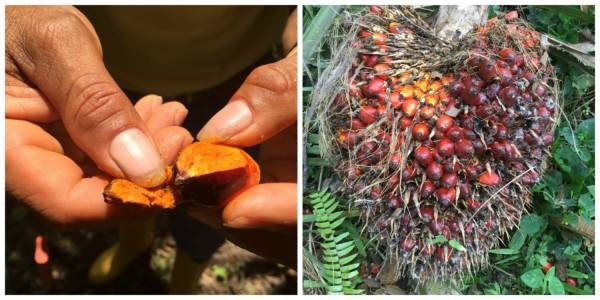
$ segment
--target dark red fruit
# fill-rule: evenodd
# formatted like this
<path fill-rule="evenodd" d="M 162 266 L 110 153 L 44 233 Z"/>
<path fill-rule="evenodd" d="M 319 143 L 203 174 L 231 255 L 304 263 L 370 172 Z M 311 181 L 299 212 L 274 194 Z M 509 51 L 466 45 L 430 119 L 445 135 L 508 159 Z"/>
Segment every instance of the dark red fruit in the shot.
<path fill-rule="evenodd" d="M 465 85 L 460 81 L 454 81 L 450 86 L 450 92 L 451 92 L 453 96 L 459 96 L 465 88 Z"/>
<path fill-rule="evenodd" d="M 480 156 L 483 155 L 486 149 L 485 145 L 483 143 L 480 139 L 476 138 L 478 139 L 474 139 L 472 142 L 474 148 L 475 154 Z"/>
<path fill-rule="evenodd" d="M 469 211 L 474 212 L 475 212 L 480 208 L 481 204 L 481 203 L 477 201 L 472 199 L 473 198 L 469 198 L 467 201 L 467 207 Z"/>
<path fill-rule="evenodd" d="M 452 126 L 446 133 L 446 137 L 448 137 L 451 141 L 456 142 L 463 138 L 463 129 L 457 126 Z"/>
<path fill-rule="evenodd" d="M 420 208 L 420 213 L 422 218 L 425 223 L 429 223 L 433 218 L 434 214 L 433 207 L 429 206 L 425 206 Z"/>
<path fill-rule="evenodd" d="M 464 182 L 460 184 L 459 187 L 460 198 L 465 199 L 467 199 L 471 197 L 471 191 L 470 184 L 465 182 Z"/>
<path fill-rule="evenodd" d="M 419 123 L 414 126 L 412 131 L 413 137 L 414 138 L 418 141 L 423 141 L 427 139 L 428 139 L 430 131 L 429 130 L 428 126 L 424 123 Z"/>
<path fill-rule="evenodd" d="M 408 252 L 412 250 L 416 244 L 416 241 L 413 239 L 409 237 L 407 237 L 402 241 L 401 245 L 403 250 Z"/>
<path fill-rule="evenodd" d="M 393 169 L 397 169 L 400 167 L 401 161 L 401 155 L 396 153 L 397 154 L 392 154 L 390 158 L 390 164 Z"/>
<path fill-rule="evenodd" d="M 425 198 L 431 196 L 435 191 L 435 186 L 430 180 L 424 182 L 421 188 L 421 196 Z"/>
<path fill-rule="evenodd" d="M 441 115 L 436 122 L 436 126 L 437 130 L 444 133 L 450 129 L 453 125 L 453 118 L 447 115 Z"/>
<path fill-rule="evenodd" d="M 441 233 L 445 226 L 444 221 L 439 219 L 437 220 L 432 220 L 432 222 L 430 224 L 430 228 L 432 232 L 432 233 L 436 234 L 436 235 Z"/>
<path fill-rule="evenodd" d="M 353 118 L 350 126 L 352 130 L 357 130 L 364 129 L 366 127 L 364 123 L 359 119 L 357 118 Z"/>
<path fill-rule="evenodd" d="M 438 142 L 436 149 L 441 156 L 444 157 L 449 157 L 453 155 L 454 153 L 454 143 L 451 141 L 447 139 L 443 139 Z"/>
<path fill-rule="evenodd" d="M 478 179 L 479 175 L 480 172 L 478 171 L 477 167 L 473 165 L 469 165 L 465 170 L 466 176 L 468 181 L 474 181 Z"/>
<path fill-rule="evenodd" d="M 422 146 L 420 146 L 415 150 L 415 154 L 414 155 L 416 160 L 420 165 L 425 166 L 429 165 L 433 160 L 431 150 L 426 147 Z"/>
<path fill-rule="evenodd" d="M 426 174 L 429 179 L 435 181 L 439 180 L 442 176 L 443 175 L 443 171 L 442 166 L 438 163 L 434 161 L 429 164 L 426 169 Z"/>
<path fill-rule="evenodd" d="M 495 64 L 487 59 L 483 59 L 480 64 L 479 67 L 478 73 L 482 80 L 488 82 L 492 81 L 495 77 L 496 75 Z"/>
<path fill-rule="evenodd" d="M 385 82 L 383 79 L 379 78 L 374 78 L 368 83 L 366 93 L 369 96 L 374 96 L 378 93 L 384 91 L 385 86 Z"/>
<path fill-rule="evenodd" d="M 415 171 L 413 167 L 410 165 L 406 165 L 405 169 L 402 172 L 402 176 L 403 180 L 408 180 L 412 179 L 415 175 Z"/>
<path fill-rule="evenodd" d="M 500 98 L 505 107 L 510 107 L 516 103 L 518 95 L 518 93 L 517 89 L 511 86 L 509 86 L 500 90 L 499 95 Z"/>
<path fill-rule="evenodd" d="M 458 157 L 463 158 L 468 158 L 475 154 L 475 149 L 472 142 L 468 140 L 464 139 L 460 139 L 455 145 L 455 150 Z"/>
<path fill-rule="evenodd" d="M 500 58 L 509 64 L 511 64 L 515 61 L 516 55 L 515 51 L 509 48 L 504 48 L 499 51 Z"/>
<path fill-rule="evenodd" d="M 490 145 L 490 149 L 494 157 L 495 158 L 501 160 L 499 159 L 503 159 L 507 157 L 506 147 L 502 144 L 498 142 L 495 142 Z"/>
<path fill-rule="evenodd" d="M 443 175 L 440 181 L 441 185 L 447 189 L 455 187 L 458 182 L 458 178 L 456 174 L 454 173 L 447 173 Z"/>
<path fill-rule="evenodd" d="M 457 172 L 457 165 L 453 160 L 449 160 L 445 162 L 442 165 L 444 173 L 452 173 Z"/>

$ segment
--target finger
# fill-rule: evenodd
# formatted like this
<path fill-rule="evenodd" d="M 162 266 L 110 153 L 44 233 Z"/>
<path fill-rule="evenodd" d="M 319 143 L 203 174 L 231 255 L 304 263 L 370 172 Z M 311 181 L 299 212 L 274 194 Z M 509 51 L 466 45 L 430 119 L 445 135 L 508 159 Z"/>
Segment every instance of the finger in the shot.
<path fill-rule="evenodd" d="M 5 117 L 7 118 L 25 120 L 40 123 L 46 123 L 55 121 L 59 119 L 59 115 L 50 103 L 38 90 L 24 86 L 15 86 L 5 85 Z"/>
<path fill-rule="evenodd" d="M 62 154 L 60 143 L 38 126 L 30 122 L 18 120 L 6 120 L 6 189 L 48 219 L 60 225 L 97 224 L 107 219 L 120 219 L 149 214 L 147 209 L 134 209 L 130 207 L 109 205 L 105 203 L 102 194 L 103 190 L 107 183 L 105 179 L 99 177 L 83 178 L 83 173 L 79 166 Z"/>
<path fill-rule="evenodd" d="M 177 126 L 181 125 L 187 116 L 188 112 L 184 105 L 176 101 L 171 101 L 161 105 L 155 109 L 149 119 L 147 120 L 146 125 L 152 134 L 156 133 L 160 129 L 164 127 L 171 126 Z"/>
<path fill-rule="evenodd" d="M 229 103 L 212 118 L 197 135 L 198 140 L 215 140 L 229 145 L 245 147 L 259 144 L 293 123 L 296 119 L 296 73 L 297 69 L 296 62 L 296 55 L 292 55 L 280 61 L 259 67 L 250 74 Z"/>
<path fill-rule="evenodd" d="M 164 164 L 147 128 L 129 100 L 115 82 L 104 66 L 97 36 L 89 27 L 86 18 L 70 13 L 65 13 L 50 17 L 39 16 L 39 20 L 22 31 L 25 36 L 18 41 L 21 49 L 27 49 L 28 56 L 14 55 L 17 65 L 29 80 L 39 88 L 57 110 L 67 130 L 75 143 L 104 171 L 114 176 L 126 177 L 143 186 L 154 186 L 163 182 L 166 176 Z"/>
<path fill-rule="evenodd" d="M 148 121 L 156 109 L 161 105 L 163 101 L 162 97 L 155 95 L 151 94 L 145 96 L 138 100 L 138 101 L 134 106 L 138 114 L 144 122 Z"/>
<path fill-rule="evenodd" d="M 170 127 L 165 127 L 158 130 L 154 137 L 158 145 L 161 154 L 164 160 L 168 165 L 173 164 L 179 152 L 186 146 L 193 142 L 193 138 L 189 132 L 185 129 L 181 127 L 175 126 L 168 126 Z"/>
<path fill-rule="evenodd" d="M 264 228 L 295 227 L 297 220 L 297 185 L 290 183 L 269 183 L 255 186 L 243 192 L 230 202 L 225 208 L 222 215 L 224 226 L 232 228 Z"/>

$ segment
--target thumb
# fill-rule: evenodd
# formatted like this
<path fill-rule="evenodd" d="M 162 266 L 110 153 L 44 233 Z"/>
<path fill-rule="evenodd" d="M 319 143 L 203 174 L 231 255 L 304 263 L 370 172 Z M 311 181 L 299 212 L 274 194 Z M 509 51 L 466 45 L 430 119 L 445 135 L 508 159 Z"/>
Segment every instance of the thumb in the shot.
<path fill-rule="evenodd" d="M 129 100 L 110 75 L 104 65 L 98 39 L 93 29 L 85 17 L 76 11 L 54 16 L 45 21 L 42 14 L 38 24 L 26 26 L 22 31 L 26 36 L 18 39 L 19 44 L 17 49 L 26 49 L 28 56 L 14 55 L 16 63 L 29 81 L 33 83 L 48 99 L 60 115 L 66 129 L 73 140 L 102 170 L 114 176 L 126 177 L 143 186 L 154 186 L 160 184 L 166 177 L 164 163 L 150 134 Z M 36 27 L 31 30 L 26 29 Z"/>
<path fill-rule="evenodd" d="M 252 71 L 245 81 L 232 98 L 230 102 L 211 119 L 197 135 L 198 140 L 212 140 L 235 146 L 244 147 L 252 146 L 261 143 L 294 123 L 296 119 L 296 110 L 297 96 L 296 92 L 297 72 L 296 51 L 286 58 L 277 62 L 261 66 Z"/>

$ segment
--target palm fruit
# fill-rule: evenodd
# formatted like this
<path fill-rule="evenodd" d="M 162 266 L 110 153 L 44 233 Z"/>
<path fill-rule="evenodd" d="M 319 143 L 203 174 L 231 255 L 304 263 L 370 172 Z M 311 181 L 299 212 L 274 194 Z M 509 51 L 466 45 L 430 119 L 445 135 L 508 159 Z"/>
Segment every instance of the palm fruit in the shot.
<path fill-rule="evenodd" d="M 342 191 L 361 211 L 361 221 L 367 239 L 378 241 L 369 254 L 371 262 L 388 268 L 392 268 L 395 280 L 405 276 L 417 284 L 432 280 L 456 279 L 485 265 L 489 249 L 494 248 L 518 222 L 531 200 L 530 187 L 538 181 L 551 143 L 557 111 L 556 84 L 552 79 L 552 65 L 539 63 L 543 54 L 538 34 L 519 18 L 490 20 L 485 26 L 477 28 L 458 41 L 446 41 L 436 37 L 428 24 L 421 20 L 411 8 L 378 6 L 376 15 L 371 10 L 358 15 L 346 30 L 352 35 L 351 49 L 336 49 L 357 54 L 343 62 L 331 62 L 334 69 L 346 63 L 348 69 L 341 78 L 335 97 L 346 99 L 345 105 L 319 105 L 324 117 L 319 119 L 322 133 L 346 133 L 345 138 L 323 139 L 340 141 L 322 145 L 330 161 L 339 162 L 336 169 L 342 183 Z M 450 239 L 463 246 L 465 250 L 452 248 Z M 445 241 L 431 243 L 435 236 L 444 236 Z M 367 126 L 351 126 L 357 118 Z"/>

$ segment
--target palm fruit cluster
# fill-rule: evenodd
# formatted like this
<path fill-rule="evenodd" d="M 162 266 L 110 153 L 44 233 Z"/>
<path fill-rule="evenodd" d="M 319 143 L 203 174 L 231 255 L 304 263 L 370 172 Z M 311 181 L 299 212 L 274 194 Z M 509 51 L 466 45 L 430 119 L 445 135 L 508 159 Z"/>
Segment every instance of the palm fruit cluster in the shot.
<path fill-rule="evenodd" d="M 343 191 L 361 210 L 361 218 L 367 238 L 375 242 L 371 252 L 371 265 L 386 265 L 397 270 L 396 278 L 406 275 L 413 280 L 460 278 L 464 271 L 472 271 L 486 264 L 489 249 L 496 248 L 511 228 L 516 226 L 531 200 L 530 187 L 538 181 L 553 138 L 554 125 L 557 112 L 556 85 L 551 79 L 552 67 L 544 60 L 539 35 L 513 13 L 501 19 L 492 19 L 484 26 L 478 27 L 458 41 L 445 41 L 435 37 L 432 30 L 409 7 L 374 7 L 357 17 L 350 32 L 356 36 L 351 45 L 355 54 L 343 86 L 334 96 L 328 107 L 328 123 L 335 133 L 337 172 L 342 181 Z M 381 268 L 363 267 L 378 272 Z"/>

